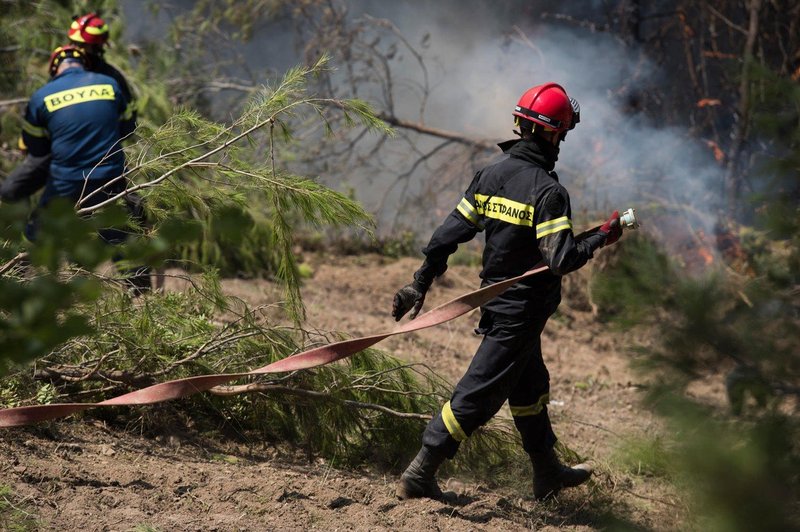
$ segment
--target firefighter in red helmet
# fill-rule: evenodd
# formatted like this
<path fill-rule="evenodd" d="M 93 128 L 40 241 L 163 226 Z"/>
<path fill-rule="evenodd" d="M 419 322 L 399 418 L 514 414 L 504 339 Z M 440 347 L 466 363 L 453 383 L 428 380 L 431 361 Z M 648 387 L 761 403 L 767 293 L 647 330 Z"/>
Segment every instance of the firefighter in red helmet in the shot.
<path fill-rule="evenodd" d="M 617 211 L 599 229 L 576 239 L 573 233 L 569 195 L 554 171 L 560 144 L 581 118 L 577 101 L 569 97 L 563 87 L 553 82 L 529 88 L 522 96 L 513 111 L 520 138 L 498 144 L 504 153 L 502 159 L 478 171 L 459 203 L 435 231 L 423 252 L 426 258 L 409 283 L 394 296 L 392 314 L 397 321 L 410 311 L 411 320 L 416 316 L 434 279 L 446 272 L 448 257 L 462 244 L 484 231 L 486 240 L 483 256 L 482 287 L 517 276 L 544 262 L 550 270 L 520 282 L 483 306 L 478 331 L 484 337 L 469 367 L 440 412 L 428 423 L 422 438 L 422 448 L 401 476 L 396 494 L 402 499 L 419 497 L 444 498 L 434 475 L 445 459 L 452 459 L 463 441 L 496 414 L 506 400 L 512 415 L 533 466 L 533 491 L 536 499 L 550 498 L 564 488 L 576 486 L 588 480 L 592 469 L 587 463 L 571 467 L 562 464 L 553 447 L 557 440 L 550 423 L 547 407 L 549 399 L 549 374 L 542 357 L 540 336 L 549 317 L 556 311 L 561 299 L 561 276 L 583 267 L 597 249 L 615 242 L 622 234 Z"/>

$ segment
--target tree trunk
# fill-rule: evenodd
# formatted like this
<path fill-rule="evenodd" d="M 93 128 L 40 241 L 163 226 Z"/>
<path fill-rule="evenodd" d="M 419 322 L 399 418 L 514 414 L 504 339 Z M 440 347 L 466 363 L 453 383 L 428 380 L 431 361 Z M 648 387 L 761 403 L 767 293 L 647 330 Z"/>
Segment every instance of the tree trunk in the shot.
<path fill-rule="evenodd" d="M 740 161 L 742 153 L 742 149 L 748 134 L 750 99 L 750 70 L 753 59 L 753 54 L 759 29 L 759 14 L 762 4 L 762 0 L 749 0 L 747 4 L 749 13 L 749 20 L 743 57 L 743 61 L 739 91 L 739 103 L 737 112 L 738 118 L 734 132 L 725 181 L 725 189 L 728 212 L 733 214 L 737 213 L 742 191 L 743 169 Z"/>

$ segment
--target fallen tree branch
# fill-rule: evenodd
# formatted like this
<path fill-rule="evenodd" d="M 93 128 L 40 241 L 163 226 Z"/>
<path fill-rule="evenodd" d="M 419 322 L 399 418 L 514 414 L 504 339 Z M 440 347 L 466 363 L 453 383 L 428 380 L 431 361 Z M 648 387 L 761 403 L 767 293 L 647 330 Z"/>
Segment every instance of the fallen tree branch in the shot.
<path fill-rule="evenodd" d="M 642 499 L 660 503 L 666 505 L 671 506 L 677 508 L 685 509 L 685 507 L 681 505 L 666 500 L 648 496 L 637 493 L 629 489 L 624 487 L 620 487 L 621 491 L 623 491 L 629 494 Z"/>
<path fill-rule="evenodd" d="M 4 274 L 16 265 L 25 260 L 28 256 L 28 252 L 20 252 L 1 267 L 0 268 L 0 275 Z"/>
<path fill-rule="evenodd" d="M 496 143 L 485 140 L 478 140 L 467 138 L 462 134 L 445 130 L 429 127 L 423 124 L 406 121 L 385 113 L 378 113 L 377 117 L 390 125 L 418 132 L 424 134 L 446 139 L 463 144 L 468 146 L 486 150 L 494 150 L 496 147 Z"/>
<path fill-rule="evenodd" d="M 376 404 L 338 398 L 328 393 L 298 388 L 283 386 L 279 386 L 263 383 L 250 383 L 252 384 L 229 386 L 217 386 L 210 389 L 210 393 L 222 396 L 231 396 L 254 392 L 261 393 L 278 393 L 309 397 L 338 402 L 346 406 L 357 408 L 379 411 L 394 417 L 409 419 L 417 419 L 428 422 L 432 416 L 425 414 L 402 412 L 396 411 L 384 406 Z"/>
<path fill-rule="evenodd" d="M 13 98 L 15 99 L 4 100 L 0 101 L 0 107 L 8 107 L 25 103 L 28 101 L 28 98 Z"/>

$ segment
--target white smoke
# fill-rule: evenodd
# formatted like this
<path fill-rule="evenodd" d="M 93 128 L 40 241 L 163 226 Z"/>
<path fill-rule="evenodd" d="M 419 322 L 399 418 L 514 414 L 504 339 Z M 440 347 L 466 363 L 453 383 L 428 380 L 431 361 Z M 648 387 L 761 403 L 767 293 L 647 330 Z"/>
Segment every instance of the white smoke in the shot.
<path fill-rule="evenodd" d="M 432 43 L 429 49 L 442 69 L 434 83 L 437 87 L 429 103 L 428 121 L 437 127 L 462 132 L 467 136 L 500 140 L 512 138 L 512 110 L 521 94 L 531 86 L 551 81 L 561 84 L 581 105 L 581 122 L 562 145 L 558 166 L 562 181 L 573 194 L 573 205 L 576 209 L 605 210 L 636 205 L 643 207 L 653 200 L 688 205 L 700 211 L 715 210 L 720 197 L 723 170 L 715 161 L 711 149 L 682 129 L 651 124 L 642 114 L 631 114 L 620 107 L 620 91 L 635 92 L 668 76 L 641 56 L 639 51 L 625 46 L 608 35 L 551 27 L 540 27 L 510 41 L 506 36 L 497 34 L 464 48 L 463 35 L 456 27 L 443 26 L 431 31 Z"/>
<path fill-rule="evenodd" d="M 445 2 L 355 0 L 344 2 L 352 19 L 365 15 L 388 19 L 425 59 L 431 92 L 422 117 L 428 126 L 460 133 L 467 137 L 497 142 L 512 138 L 512 110 L 521 94 L 531 86 L 554 80 L 581 103 L 581 122 L 563 144 L 557 169 L 572 197 L 573 211 L 599 212 L 636 206 L 645 218 L 648 205 L 665 202 L 703 212 L 715 211 L 721 197 L 722 172 L 709 148 L 683 130 L 650 123 L 641 115 L 619 108 L 626 94 L 634 94 L 660 82 L 669 82 L 669 74 L 643 58 L 639 50 L 622 44 L 608 33 L 593 33 L 583 28 L 568 28 L 555 22 L 537 21 L 534 15 L 549 3 L 516 1 L 501 3 L 471 1 Z M 294 46 L 284 21 L 259 29 L 241 51 L 252 71 L 273 72 L 301 60 L 292 61 Z M 420 90 L 424 73 L 413 56 L 401 45 L 397 56 L 390 63 L 395 84 L 395 109 L 399 119 L 420 121 Z M 373 207 L 397 174 L 360 176 L 356 168 L 347 177 L 369 209 Z M 124 7 L 138 11 L 134 31 L 152 31 L 136 2 L 123 2 Z M 400 146 L 389 141 L 390 161 L 414 158 L 415 154 L 392 152 Z M 469 182 L 476 168 L 466 173 L 454 196 L 461 193 Z M 411 179 L 418 181 L 435 178 L 421 169 Z M 342 183 L 345 178 L 333 175 L 329 182 Z M 387 33 L 380 46 L 396 38 Z M 582 2 L 584 11 L 595 8 Z M 370 94 L 367 86 L 359 97 Z"/>

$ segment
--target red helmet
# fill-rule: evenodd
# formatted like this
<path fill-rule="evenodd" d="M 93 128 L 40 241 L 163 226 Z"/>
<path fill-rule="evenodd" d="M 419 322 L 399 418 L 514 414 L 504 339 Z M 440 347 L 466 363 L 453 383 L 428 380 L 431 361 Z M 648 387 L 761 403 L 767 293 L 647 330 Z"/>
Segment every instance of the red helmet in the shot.
<path fill-rule="evenodd" d="M 108 40 L 109 33 L 108 26 L 104 20 L 95 13 L 90 13 L 83 16 L 75 16 L 68 33 L 68 38 L 74 42 L 95 45 L 104 45 Z"/>
<path fill-rule="evenodd" d="M 57 48 L 51 53 L 49 64 L 49 72 L 51 77 L 55 76 L 59 66 L 66 60 L 79 60 L 86 68 L 87 64 L 87 59 L 86 52 L 76 45 L 65 45 Z"/>
<path fill-rule="evenodd" d="M 564 132 L 572 129 L 577 122 L 575 115 L 575 109 L 572 102 L 563 87 L 555 83 L 550 82 L 530 88 L 521 97 L 512 115 L 527 120 L 559 132 Z"/>

